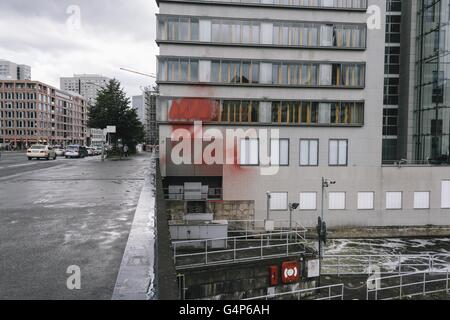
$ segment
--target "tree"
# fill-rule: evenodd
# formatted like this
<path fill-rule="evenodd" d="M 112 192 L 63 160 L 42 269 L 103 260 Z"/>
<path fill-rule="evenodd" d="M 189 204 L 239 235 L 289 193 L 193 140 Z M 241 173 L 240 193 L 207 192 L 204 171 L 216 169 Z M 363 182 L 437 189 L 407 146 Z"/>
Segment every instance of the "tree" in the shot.
<path fill-rule="evenodd" d="M 112 142 L 117 146 L 118 139 L 122 139 L 122 143 L 129 146 L 130 151 L 134 151 L 137 144 L 143 141 L 145 137 L 144 127 L 138 118 L 137 111 L 130 107 L 130 99 L 126 97 L 126 95 L 121 86 L 120 81 L 113 79 L 109 81 L 106 87 L 99 91 L 95 105 L 90 108 L 88 124 L 89 128 L 105 128 L 110 125 L 112 126 L 116 126 L 116 134 L 111 137 Z"/>

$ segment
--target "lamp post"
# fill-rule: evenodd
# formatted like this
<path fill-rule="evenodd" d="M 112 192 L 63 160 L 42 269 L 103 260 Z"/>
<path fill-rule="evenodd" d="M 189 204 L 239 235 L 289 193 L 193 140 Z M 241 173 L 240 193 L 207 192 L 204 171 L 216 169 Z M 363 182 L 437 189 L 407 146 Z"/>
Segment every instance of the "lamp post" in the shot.
<path fill-rule="evenodd" d="M 327 229 L 326 224 L 324 220 L 324 199 L 325 189 L 332 185 L 336 184 L 336 181 L 322 177 L 321 194 L 321 215 L 318 219 L 317 230 L 318 235 L 319 255 L 319 277 L 318 284 L 320 288 L 320 282 L 321 272 L 322 260 L 323 256 L 322 249 L 322 241 L 326 244 L 327 233 Z"/>
<path fill-rule="evenodd" d="M 267 222 L 270 218 L 270 206 L 271 192 L 269 191 L 266 192 L 267 199 L 266 206 L 267 206 L 266 209 L 267 209 L 266 216 L 266 220 Z"/>
<path fill-rule="evenodd" d="M 290 231 L 292 231 L 292 211 L 297 209 L 298 208 L 300 204 L 298 203 L 290 203 L 289 206 L 289 210 L 290 214 L 289 223 Z"/>

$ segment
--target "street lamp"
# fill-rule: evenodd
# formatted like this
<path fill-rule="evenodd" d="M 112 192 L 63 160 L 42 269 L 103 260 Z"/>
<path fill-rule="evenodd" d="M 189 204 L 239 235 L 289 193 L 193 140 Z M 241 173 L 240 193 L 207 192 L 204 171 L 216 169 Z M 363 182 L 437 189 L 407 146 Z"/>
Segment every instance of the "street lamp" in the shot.
<path fill-rule="evenodd" d="M 336 184 L 336 181 L 322 177 L 321 194 L 321 215 L 318 219 L 317 229 L 319 249 L 319 288 L 320 286 L 321 268 L 323 255 L 322 250 L 322 240 L 326 245 L 327 232 L 326 221 L 325 223 L 324 216 L 324 199 L 325 189 L 332 185 Z"/>
<path fill-rule="evenodd" d="M 266 217 L 266 221 L 268 221 L 270 217 L 270 206 L 271 192 L 269 191 L 266 192 L 267 202 L 266 201 L 267 208 Z"/>
<path fill-rule="evenodd" d="M 292 211 L 297 209 L 298 208 L 300 204 L 298 203 L 290 203 L 289 206 L 290 218 L 289 223 L 290 231 L 292 231 Z"/>

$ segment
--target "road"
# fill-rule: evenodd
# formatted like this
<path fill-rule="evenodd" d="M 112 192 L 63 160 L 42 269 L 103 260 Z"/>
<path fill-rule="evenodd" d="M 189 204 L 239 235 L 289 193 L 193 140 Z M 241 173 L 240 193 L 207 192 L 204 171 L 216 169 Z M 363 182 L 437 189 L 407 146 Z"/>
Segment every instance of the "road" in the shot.
<path fill-rule="evenodd" d="M 98 157 L 82 159 L 59 159 L 55 161 L 28 161 L 23 153 L 2 153 L 0 164 L 0 299 L 110 299 L 113 291 L 139 197 L 149 170 L 150 156 L 143 155 L 120 161 L 107 161 L 102 163 Z M 79 266 L 81 271 L 81 290 L 68 290 L 66 283 L 69 276 L 66 272 L 69 266 Z"/>

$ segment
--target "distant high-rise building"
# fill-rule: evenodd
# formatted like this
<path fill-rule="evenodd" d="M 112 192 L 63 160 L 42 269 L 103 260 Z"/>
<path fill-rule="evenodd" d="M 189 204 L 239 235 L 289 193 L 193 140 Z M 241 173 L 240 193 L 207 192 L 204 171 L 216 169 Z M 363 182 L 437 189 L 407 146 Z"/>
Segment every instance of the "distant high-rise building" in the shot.
<path fill-rule="evenodd" d="M 13 62 L 6 60 L 0 59 L 0 80 L 31 80 L 31 67 L 27 65 L 22 65 L 24 64 L 19 65 Z"/>
<path fill-rule="evenodd" d="M 110 79 L 101 75 L 89 74 L 76 74 L 72 77 L 64 77 L 60 78 L 60 84 L 61 90 L 64 90 L 78 93 L 84 97 L 89 105 L 95 105 L 98 94 L 98 91 L 102 88 L 106 86 Z"/>
<path fill-rule="evenodd" d="M 133 109 L 135 109 L 141 122 L 141 123 L 145 125 L 146 119 L 146 110 L 145 106 L 144 95 L 139 95 L 137 96 L 133 96 L 132 99 L 132 105 Z"/>
<path fill-rule="evenodd" d="M 136 110 L 139 119 L 143 125 L 145 130 L 146 136 L 146 143 L 149 144 L 154 145 L 158 143 L 158 131 L 156 119 L 156 105 L 157 91 L 148 89 L 145 91 L 145 95 L 133 96 L 132 99 L 132 107 Z"/>

